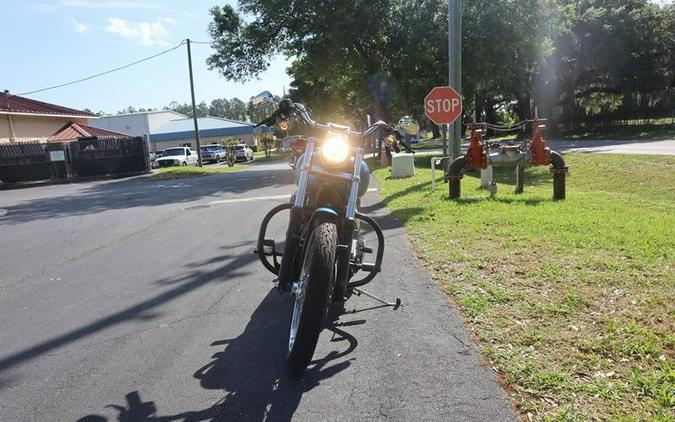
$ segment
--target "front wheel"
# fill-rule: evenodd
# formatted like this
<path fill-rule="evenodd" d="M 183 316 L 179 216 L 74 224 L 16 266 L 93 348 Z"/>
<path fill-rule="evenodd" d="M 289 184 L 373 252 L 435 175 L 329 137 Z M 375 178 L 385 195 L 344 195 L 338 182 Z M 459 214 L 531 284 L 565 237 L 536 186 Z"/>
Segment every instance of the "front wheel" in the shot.
<path fill-rule="evenodd" d="M 320 216 L 315 221 L 313 230 L 308 241 L 299 280 L 293 284 L 294 306 L 288 341 L 288 364 L 292 374 L 300 375 L 310 363 L 326 319 L 327 311 L 331 301 L 335 277 L 335 254 L 337 247 L 337 228 L 335 222 L 331 218 Z"/>

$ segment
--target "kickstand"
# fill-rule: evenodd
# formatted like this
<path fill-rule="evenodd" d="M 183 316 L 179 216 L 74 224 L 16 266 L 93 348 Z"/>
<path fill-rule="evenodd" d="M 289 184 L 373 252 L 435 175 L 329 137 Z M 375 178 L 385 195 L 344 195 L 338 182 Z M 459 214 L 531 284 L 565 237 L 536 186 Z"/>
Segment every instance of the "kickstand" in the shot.
<path fill-rule="evenodd" d="M 357 296 L 364 295 L 381 303 L 385 305 L 385 306 L 389 306 L 393 307 L 393 310 L 397 310 L 402 306 L 400 298 L 396 298 L 395 302 L 389 302 L 364 290 L 355 287 L 352 289 Z"/>

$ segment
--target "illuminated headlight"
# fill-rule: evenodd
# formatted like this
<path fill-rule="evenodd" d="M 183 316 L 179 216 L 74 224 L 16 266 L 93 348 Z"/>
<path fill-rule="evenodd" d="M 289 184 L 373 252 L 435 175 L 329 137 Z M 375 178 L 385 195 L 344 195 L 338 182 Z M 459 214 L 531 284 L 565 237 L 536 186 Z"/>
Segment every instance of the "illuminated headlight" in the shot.
<path fill-rule="evenodd" d="M 346 138 L 342 137 L 332 137 L 325 140 L 322 144 L 320 151 L 321 157 L 328 165 L 339 166 L 347 162 L 350 156 L 350 151 L 349 144 Z"/>

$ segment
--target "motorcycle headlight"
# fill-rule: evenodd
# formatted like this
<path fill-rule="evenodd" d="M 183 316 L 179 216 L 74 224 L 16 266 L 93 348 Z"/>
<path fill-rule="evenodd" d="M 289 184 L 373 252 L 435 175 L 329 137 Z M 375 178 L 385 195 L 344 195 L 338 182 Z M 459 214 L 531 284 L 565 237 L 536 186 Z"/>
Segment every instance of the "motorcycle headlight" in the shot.
<path fill-rule="evenodd" d="M 334 166 L 339 166 L 346 163 L 350 156 L 350 148 L 347 139 L 343 137 L 331 137 L 323 141 L 320 151 L 321 157 L 327 164 Z"/>

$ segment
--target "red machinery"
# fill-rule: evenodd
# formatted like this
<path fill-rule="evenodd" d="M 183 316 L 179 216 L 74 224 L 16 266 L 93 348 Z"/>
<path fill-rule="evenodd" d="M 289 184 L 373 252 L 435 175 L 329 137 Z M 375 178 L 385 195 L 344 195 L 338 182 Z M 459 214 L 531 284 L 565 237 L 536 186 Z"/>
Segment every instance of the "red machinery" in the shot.
<path fill-rule="evenodd" d="M 516 125 L 507 128 L 485 124 L 478 124 L 474 123 L 471 127 L 471 139 L 465 155 L 457 158 L 450 164 L 446 177 L 450 184 L 450 198 L 455 199 L 460 197 L 460 181 L 465 171 L 470 170 L 481 170 L 489 167 L 516 167 L 516 193 L 523 193 L 523 184 L 524 168 L 528 166 L 538 166 L 549 165 L 553 175 L 554 199 L 565 199 L 565 177 L 567 169 L 561 155 L 547 147 L 540 130 L 544 127 L 537 119 L 522 122 Z M 530 122 L 532 126 L 532 135 L 530 140 L 526 139 L 518 143 L 484 142 L 481 138 L 480 126 L 483 125 L 493 130 L 504 131 L 524 129 Z"/>

